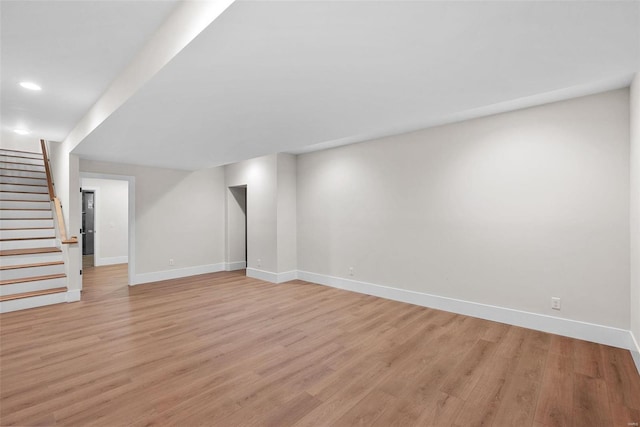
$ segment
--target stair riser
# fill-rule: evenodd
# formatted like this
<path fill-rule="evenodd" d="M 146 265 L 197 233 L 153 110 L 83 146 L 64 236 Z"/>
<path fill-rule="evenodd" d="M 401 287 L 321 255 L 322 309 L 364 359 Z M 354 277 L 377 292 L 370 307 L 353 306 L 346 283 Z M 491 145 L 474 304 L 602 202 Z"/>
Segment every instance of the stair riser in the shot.
<path fill-rule="evenodd" d="M 0 231 L 0 238 L 5 239 L 19 238 L 42 237 L 48 237 L 55 238 L 55 229 L 24 229 L 22 230 L 4 230 Z"/>
<path fill-rule="evenodd" d="M 40 220 L 32 219 L 19 220 L 15 219 L 0 219 L 0 229 L 31 228 L 40 228 L 53 227 L 53 219 L 44 219 Z"/>
<path fill-rule="evenodd" d="M 47 182 L 46 179 L 38 178 L 34 178 L 14 176 L 0 176 L 0 184 L 21 184 L 41 186 L 47 186 Z"/>
<path fill-rule="evenodd" d="M 19 299 L 0 302 L 0 313 L 5 313 L 37 307 L 67 302 L 67 293 L 65 292 L 53 294 Z"/>
<path fill-rule="evenodd" d="M 0 211 L 0 218 L 4 219 L 17 218 L 53 218 L 52 210 L 8 210 L 4 209 Z"/>
<path fill-rule="evenodd" d="M 26 163 L 41 166 L 45 165 L 42 157 L 39 159 L 35 158 L 17 157 L 5 156 L 0 153 L 0 162 L 25 164 Z"/>
<path fill-rule="evenodd" d="M 49 262 L 62 261 L 62 252 L 53 252 L 51 253 L 45 253 L 24 255 L 4 256 L 0 256 L 0 265 L 5 266 L 11 266 L 28 264 L 37 263 Z"/>
<path fill-rule="evenodd" d="M 49 201 L 42 202 L 24 201 L 6 201 L 2 200 L 0 203 L 0 209 L 23 209 L 27 210 L 32 209 L 51 209 L 51 205 Z"/>
<path fill-rule="evenodd" d="M 0 275 L 2 276 L 2 280 L 9 280 L 25 278 L 29 277 L 49 275 L 56 274 L 65 274 L 63 263 L 58 265 L 44 266 L 36 267 L 20 268 L 5 270 L 0 271 Z M 12 285 L 2 285 L 0 287 L 9 286 L 14 286 Z M 19 292 L 28 292 L 26 290 Z"/>
<path fill-rule="evenodd" d="M 24 240 L 0 241 L 0 250 L 4 250 L 21 249 L 39 247 L 56 247 L 56 238 L 50 239 Z"/>
<path fill-rule="evenodd" d="M 46 174 L 43 172 L 29 171 L 17 170 L 5 169 L 0 170 L 0 174 L 5 176 L 31 178 L 46 179 Z"/>
<path fill-rule="evenodd" d="M 23 164 L 3 162 L 0 162 L 0 168 L 24 171 L 31 171 L 44 172 L 45 170 L 44 165 L 35 165 Z"/>
<path fill-rule="evenodd" d="M 5 156 L 18 156 L 26 158 L 38 159 L 43 160 L 43 156 L 42 153 L 37 153 L 21 152 L 3 149 L 0 149 L 0 155 Z"/>
<path fill-rule="evenodd" d="M 0 200 L 20 200 L 43 201 L 49 201 L 50 199 L 49 194 L 24 193 L 6 192 L 0 192 Z"/>
<path fill-rule="evenodd" d="M 26 193 L 24 192 L 33 193 L 48 193 L 48 188 L 45 186 L 22 185 L 12 184 L 0 184 L 0 191 Z"/>
<path fill-rule="evenodd" d="M 27 292 L 43 290 L 67 286 L 67 282 L 66 277 L 54 279 L 44 280 L 7 285 L 0 286 L 0 296 L 10 295 Z"/>

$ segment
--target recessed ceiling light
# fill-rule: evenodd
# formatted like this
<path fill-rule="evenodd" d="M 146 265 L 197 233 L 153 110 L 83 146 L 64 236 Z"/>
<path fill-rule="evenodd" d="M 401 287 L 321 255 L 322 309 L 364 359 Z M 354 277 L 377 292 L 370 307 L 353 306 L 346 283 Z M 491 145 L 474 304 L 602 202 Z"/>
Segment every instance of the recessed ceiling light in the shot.
<path fill-rule="evenodd" d="M 14 129 L 14 131 L 16 134 L 23 135 L 27 135 L 31 132 L 29 130 L 23 129 Z"/>
<path fill-rule="evenodd" d="M 26 89 L 36 91 L 40 91 L 41 89 L 41 87 L 37 84 L 32 82 L 22 81 L 24 82 L 20 82 L 20 86 Z"/>

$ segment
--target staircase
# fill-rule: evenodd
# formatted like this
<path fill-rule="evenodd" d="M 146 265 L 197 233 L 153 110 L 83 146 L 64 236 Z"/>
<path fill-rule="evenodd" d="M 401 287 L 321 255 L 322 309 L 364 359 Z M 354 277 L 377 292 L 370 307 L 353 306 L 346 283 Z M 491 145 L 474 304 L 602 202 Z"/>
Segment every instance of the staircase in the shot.
<path fill-rule="evenodd" d="M 50 192 L 43 154 L 30 152 L 0 149 L 0 313 L 63 302 L 67 300 L 67 281 L 60 241 L 56 239 L 56 233 Z"/>

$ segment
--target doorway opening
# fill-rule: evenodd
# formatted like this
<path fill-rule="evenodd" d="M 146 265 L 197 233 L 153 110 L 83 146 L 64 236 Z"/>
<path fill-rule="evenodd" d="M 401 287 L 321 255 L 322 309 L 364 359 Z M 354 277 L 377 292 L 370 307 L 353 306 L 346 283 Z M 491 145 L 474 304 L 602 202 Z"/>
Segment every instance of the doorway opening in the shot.
<path fill-rule="evenodd" d="M 95 227 L 95 190 L 82 190 L 82 226 L 81 230 L 82 242 L 83 268 L 90 267 L 95 265 L 94 257 L 95 245 L 94 235 Z"/>
<path fill-rule="evenodd" d="M 227 270 L 239 270 L 246 269 L 248 258 L 248 234 L 247 211 L 247 185 L 229 187 L 228 206 L 227 241 Z"/>

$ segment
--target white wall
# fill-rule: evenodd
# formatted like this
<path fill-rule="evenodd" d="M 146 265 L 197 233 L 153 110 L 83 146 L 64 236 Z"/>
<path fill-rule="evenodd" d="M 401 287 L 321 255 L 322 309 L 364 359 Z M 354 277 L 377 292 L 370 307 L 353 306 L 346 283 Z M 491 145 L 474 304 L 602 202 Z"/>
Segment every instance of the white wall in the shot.
<path fill-rule="evenodd" d="M 277 155 L 270 155 L 224 166 L 226 187 L 247 185 L 247 210 L 248 254 L 247 267 L 254 269 L 275 273 L 277 272 L 277 209 L 276 205 L 277 197 Z"/>
<path fill-rule="evenodd" d="M 630 92 L 631 104 L 631 153 L 630 157 L 631 177 L 631 187 L 630 198 L 631 206 L 630 215 L 631 237 L 631 290 L 630 294 L 631 314 L 631 330 L 636 342 L 636 350 L 634 353 L 634 358 L 640 372 L 640 73 L 637 73 L 632 83 Z"/>
<path fill-rule="evenodd" d="M 87 178 L 81 178 L 81 185 L 84 190 L 95 190 L 94 226 L 95 230 L 94 239 L 94 265 L 99 266 L 123 263 L 128 263 L 128 181 Z"/>
<path fill-rule="evenodd" d="M 129 257 L 135 261 L 133 283 L 141 283 L 214 271 L 219 271 L 224 268 L 225 254 L 224 228 L 225 224 L 225 201 L 224 173 L 222 168 L 207 169 L 195 172 L 81 160 L 80 165 L 81 172 L 131 176 L 135 177 L 135 224 L 129 224 L 135 227 L 135 255 Z M 173 259 L 174 265 L 169 264 L 169 259 Z"/>
<path fill-rule="evenodd" d="M 0 142 L 0 148 L 10 150 L 14 150 L 41 153 L 40 141 L 32 136 L 26 135 L 18 135 L 16 134 L 6 138 L 2 138 Z"/>
<path fill-rule="evenodd" d="M 629 329 L 629 92 L 625 89 L 600 94 L 299 156 L 297 166 L 298 270 L 461 300 L 621 328 Z M 550 297 L 562 297 L 562 311 L 550 310 Z"/>
<path fill-rule="evenodd" d="M 296 182 L 297 157 L 290 154 L 278 154 L 277 159 L 278 190 L 277 199 L 278 271 L 279 273 L 294 271 L 297 269 L 297 234 L 296 211 L 297 211 L 296 194 L 297 189 Z"/>
<path fill-rule="evenodd" d="M 246 232 L 245 228 L 246 222 L 246 187 L 232 187 L 227 189 L 227 258 L 226 256 L 227 263 L 226 270 L 236 270 L 246 268 Z"/>

